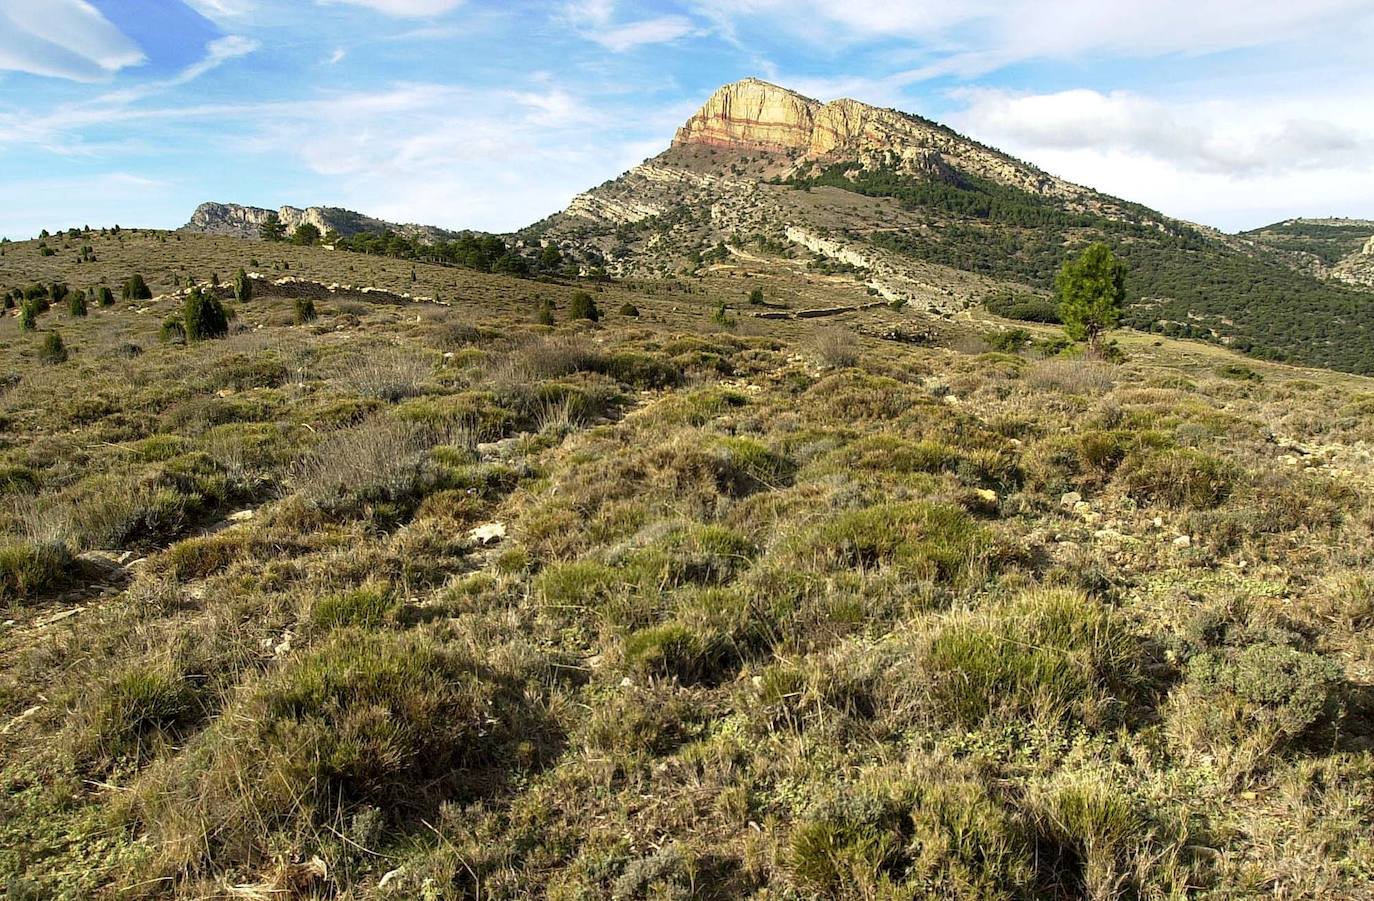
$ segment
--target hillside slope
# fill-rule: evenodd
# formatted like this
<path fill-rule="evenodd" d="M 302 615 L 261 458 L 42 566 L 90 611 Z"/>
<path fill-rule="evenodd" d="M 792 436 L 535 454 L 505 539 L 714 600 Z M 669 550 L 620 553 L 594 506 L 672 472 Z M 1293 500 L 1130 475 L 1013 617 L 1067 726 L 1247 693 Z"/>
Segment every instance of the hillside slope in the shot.
<path fill-rule="evenodd" d="M 975 312 L 949 319 L 885 305 L 853 309 L 867 294 L 843 273 L 798 272 L 761 254 L 681 282 L 535 282 L 415 261 L 198 234 L 86 234 L 94 259 L 21 241 L 0 254 L 0 289 L 63 282 L 93 298 L 85 309 L 62 298 L 27 330 L 0 316 L 0 885 L 8 898 L 956 898 L 1367 897 L 1374 860 L 1374 583 L 1374 379 L 1247 360 L 1218 347 L 1126 332 L 1120 366 L 1046 355 L 1050 328 L 1020 332 Z M 163 323 L 180 315 L 188 277 L 204 287 L 256 258 L 264 274 L 223 339 L 183 345 Z M 100 306 L 96 290 L 138 272 L 155 296 Z M 584 291 L 601 310 L 598 321 L 570 318 Z M 382 303 L 331 283 L 387 289 Z M 818 320 L 770 317 L 824 308 L 835 314 Z M 765 306 L 738 304 L 757 285 Z"/>
<path fill-rule="evenodd" d="M 754 78 L 721 87 L 680 130 L 666 152 L 577 197 L 566 210 L 524 231 L 523 236 L 554 241 L 604 261 L 612 273 L 641 276 L 675 275 L 748 253 L 793 260 L 798 269 L 847 272 L 881 296 L 943 313 L 966 309 L 997 289 L 1048 293 L 1054 273 L 1067 256 L 1093 241 L 1107 241 L 1130 265 L 1128 322 L 1135 328 L 1227 344 L 1257 356 L 1374 373 L 1374 296 L 1345 285 L 1317 279 L 1306 255 L 1295 250 L 1215 232 L 1063 180 L 921 117 L 845 99 L 824 104 Z"/>

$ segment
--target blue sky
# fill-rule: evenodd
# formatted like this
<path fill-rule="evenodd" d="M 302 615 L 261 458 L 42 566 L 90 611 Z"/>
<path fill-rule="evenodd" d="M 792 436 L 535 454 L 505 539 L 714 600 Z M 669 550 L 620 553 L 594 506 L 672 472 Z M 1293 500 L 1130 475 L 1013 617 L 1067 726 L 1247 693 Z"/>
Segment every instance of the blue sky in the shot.
<path fill-rule="evenodd" d="M 339 205 L 395 220 L 495 230 L 512 230 L 562 208 L 571 197 L 665 148 L 675 129 L 720 84 L 754 74 L 825 100 L 846 96 L 930 116 L 1057 174 L 1192 220 L 1233 231 L 1296 215 L 1374 216 L 1374 0 L 967 0 L 654 0 L 570 0 L 0 0 L 0 235 L 16 238 L 74 224 L 176 227 L 205 199 L 262 205 Z"/>

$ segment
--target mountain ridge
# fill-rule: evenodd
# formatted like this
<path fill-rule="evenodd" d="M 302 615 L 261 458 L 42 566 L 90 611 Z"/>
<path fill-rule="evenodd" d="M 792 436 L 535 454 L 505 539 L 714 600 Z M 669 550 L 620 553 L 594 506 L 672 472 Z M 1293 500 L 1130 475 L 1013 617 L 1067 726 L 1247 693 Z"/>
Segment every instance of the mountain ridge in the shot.
<path fill-rule="evenodd" d="M 392 222 L 339 207 L 317 206 L 302 208 L 285 205 L 276 210 L 234 203 L 204 202 L 197 206 L 190 219 L 179 231 L 256 239 L 260 237 L 260 226 L 275 212 L 289 234 L 302 224 L 314 225 L 322 235 L 332 230 L 344 237 L 362 233 L 381 233 L 390 231 L 409 239 L 418 239 L 430 242 L 449 239 L 463 233 L 428 225 Z"/>

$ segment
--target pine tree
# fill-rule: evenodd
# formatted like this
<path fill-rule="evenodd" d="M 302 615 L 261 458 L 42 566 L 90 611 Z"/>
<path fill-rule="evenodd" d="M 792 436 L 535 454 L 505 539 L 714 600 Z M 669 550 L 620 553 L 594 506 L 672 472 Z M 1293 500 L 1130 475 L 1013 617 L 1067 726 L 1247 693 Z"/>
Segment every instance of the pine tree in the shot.
<path fill-rule="evenodd" d="M 277 213 L 271 212 L 259 227 L 259 234 L 262 240 L 269 242 L 281 242 L 285 237 L 285 227 Z"/>
<path fill-rule="evenodd" d="M 1069 337 L 1077 341 L 1087 340 L 1091 355 L 1099 355 L 1102 335 L 1117 325 L 1123 312 L 1126 268 L 1105 243 L 1095 243 L 1087 248 L 1079 257 L 1064 264 L 1056 278 L 1060 318 Z"/>
<path fill-rule="evenodd" d="M 102 285 L 96 289 L 97 299 L 98 305 L 102 307 L 112 306 L 114 303 L 114 298 L 113 293 L 109 287 Z"/>
<path fill-rule="evenodd" d="M 73 317 L 84 317 L 88 315 L 88 307 L 85 292 L 79 289 L 70 294 L 67 299 L 69 314 Z"/>

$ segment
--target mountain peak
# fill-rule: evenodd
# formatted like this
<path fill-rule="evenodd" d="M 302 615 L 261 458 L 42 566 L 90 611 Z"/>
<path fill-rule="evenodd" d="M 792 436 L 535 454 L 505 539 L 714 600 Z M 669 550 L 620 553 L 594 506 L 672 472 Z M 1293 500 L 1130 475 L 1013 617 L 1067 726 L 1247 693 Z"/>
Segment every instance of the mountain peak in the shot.
<path fill-rule="evenodd" d="M 757 78 L 750 77 L 723 86 L 713 93 L 700 110 L 679 129 L 674 139 L 674 146 L 697 145 L 783 152 L 806 149 L 809 145 L 816 113 L 822 106 L 821 102 Z"/>
<path fill-rule="evenodd" d="M 784 87 L 751 76 L 719 88 L 677 132 L 673 146 L 696 145 L 819 157 L 843 148 L 860 149 L 888 148 L 905 140 L 913 131 L 912 121 L 900 114 L 847 98 L 824 103 Z"/>

